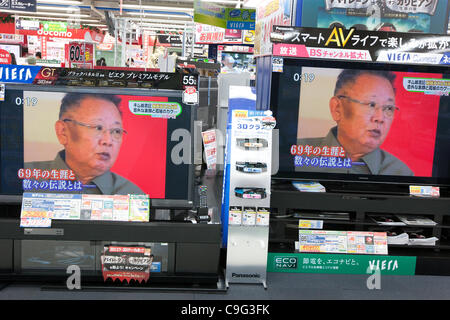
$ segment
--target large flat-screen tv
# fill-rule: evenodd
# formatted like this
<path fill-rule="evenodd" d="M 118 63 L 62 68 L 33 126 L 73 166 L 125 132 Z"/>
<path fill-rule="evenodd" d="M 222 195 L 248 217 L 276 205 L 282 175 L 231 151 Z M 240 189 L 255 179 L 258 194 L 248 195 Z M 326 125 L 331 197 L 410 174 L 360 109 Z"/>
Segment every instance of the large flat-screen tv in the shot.
<path fill-rule="evenodd" d="M 0 101 L 0 166 L 1 170 L 0 197 L 3 201 L 26 192 L 71 192 L 106 194 L 148 194 L 151 199 L 176 200 L 190 202 L 192 197 L 193 174 L 192 170 L 190 134 L 193 128 L 193 114 L 191 106 L 183 104 L 180 91 L 164 90 L 105 88 L 57 87 L 19 84 L 6 84 L 4 101 Z"/>
<path fill-rule="evenodd" d="M 272 72 L 271 108 L 277 120 L 279 136 L 279 168 L 274 179 L 294 179 L 347 182 L 357 186 L 354 182 L 366 182 L 379 188 L 379 183 L 394 185 L 422 184 L 444 186 L 450 185 L 450 69 L 445 66 L 429 66 L 330 61 L 305 59 L 284 59 L 282 72 Z"/>

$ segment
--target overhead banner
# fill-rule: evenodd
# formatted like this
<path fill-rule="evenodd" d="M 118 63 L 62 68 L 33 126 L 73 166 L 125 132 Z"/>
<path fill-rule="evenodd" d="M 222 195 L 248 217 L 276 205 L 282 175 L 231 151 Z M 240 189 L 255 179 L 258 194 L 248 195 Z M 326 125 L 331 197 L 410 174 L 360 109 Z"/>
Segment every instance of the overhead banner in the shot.
<path fill-rule="evenodd" d="M 338 60 L 381 62 L 415 64 L 450 65 L 450 36 L 429 34 L 373 31 L 367 31 L 337 27 L 332 29 L 320 28 L 274 26 L 271 38 L 274 56 L 310 58 Z"/>
<path fill-rule="evenodd" d="M 184 90 L 187 86 L 197 88 L 198 84 L 196 76 L 188 73 L 184 74 L 178 73 L 150 72 L 141 71 L 113 70 L 103 69 L 99 70 L 87 69 L 73 69 L 39 66 L 22 66 L 16 65 L 0 64 L 0 82 L 9 83 L 22 83 L 40 85 L 86 86 L 93 87 L 115 87 L 146 88 Z"/>
<path fill-rule="evenodd" d="M 195 0 L 194 3 L 194 21 L 200 23 L 211 25 L 227 29 L 250 30 L 254 30 L 255 28 L 256 9 L 243 9 L 227 8 L 211 3 Z"/>

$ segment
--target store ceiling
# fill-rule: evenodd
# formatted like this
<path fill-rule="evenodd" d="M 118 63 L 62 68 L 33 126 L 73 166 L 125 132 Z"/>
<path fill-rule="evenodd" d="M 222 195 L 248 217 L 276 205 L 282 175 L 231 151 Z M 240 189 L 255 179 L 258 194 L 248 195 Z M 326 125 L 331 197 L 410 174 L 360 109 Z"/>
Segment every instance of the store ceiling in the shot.
<path fill-rule="evenodd" d="M 115 19 L 123 22 L 125 18 L 131 26 L 140 30 L 161 31 L 181 31 L 192 28 L 194 24 L 193 20 L 194 10 L 194 0 L 126 0 L 118 1 L 70 0 L 37 0 L 37 12 L 30 13 L 15 11 L 10 11 L 0 10 L 2 12 L 14 14 L 18 17 L 35 18 L 39 20 L 44 20 L 67 21 L 70 23 L 92 26 L 104 30 L 108 29 L 105 15 L 105 11 L 111 12 Z M 227 7 L 240 7 L 244 5 L 245 0 L 202 0 Z"/>

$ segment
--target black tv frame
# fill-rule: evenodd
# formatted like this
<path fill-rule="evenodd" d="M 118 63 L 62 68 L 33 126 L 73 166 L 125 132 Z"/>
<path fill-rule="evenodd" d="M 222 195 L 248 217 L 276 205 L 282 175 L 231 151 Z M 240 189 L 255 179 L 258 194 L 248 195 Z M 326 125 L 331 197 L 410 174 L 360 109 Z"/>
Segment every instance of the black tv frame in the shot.
<path fill-rule="evenodd" d="M 358 185 L 362 186 L 374 185 L 369 187 L 379 189 L 387 185 L 392 186 L 393 189 L 398 188 L 400 192 L 395 191 L 392 193 L 402 193 L 409 192 L 406 185 L 429 185 L 438 186 L 448 189 L 450 186 L 450 176 L 447 178 L 423 177 L 390 176 L 386 175 L 370 175 L 342 174 L 318 172 L 281 171 L 281 165 L 279 171 L 271 177 L 275 180 L 302 180 L 327 182 L 331 182 L 348 185 L 352 188 L 358 188 Z M 333 68 L 342 69 L 346 68 L 357 69 L 370 69 L 409 72 L 439 73 L 446 75 L 450 78 L 450 68 L 442 65 L 395 64 L 351 61 L 329 60 L 305 58 L 283 58 L 283 68 L 288 65 L 324 68 Z M 279 88 L 286 87 L 286 82 L 283 82 L 282 73 L 272 72 L 272 80 L 270 99 L 270 110 L 272 110 L 278 124 L 286 126 L 279 114 L 279 109 L 283 107 L 278 101 L 281 93 Z M 292 101 L 297 107 L 300 101 Z M 450 135 L 449 137 L 449 147 L 450 145 Z M 282 138 L 281 133 L 278 137 Z M 450 97 L 446 97 L 450 101 Z M 275 129 L 279 129 L 278 125 Z"/>
<path fill-rule="evenodd" d="M 182 94 L 182 90 L 156 89 L 134 89 L 122 88 L 88 87 L 53 86 L 47 86 L 24 84 L 5 84 L 5 96 L 8 90 L 39 91 L 52 92 L 99 93 L 121 95 L 164 96 L 162 97 L 179 98 L 181 104 Z M 189 130 L 191 134 L 190 153 L 190 162 L 188 165 L 189 170 L 187 186 L 188 194 L 186 199 L 155 199 L 160 208 L 171 208 L 172 204 L 176 203 L 176 207 L 187 208 L 192 208 L 195 199 L 194 194 L 194 186 L 195 182 L 193 157 L 195 152 L 194 148 L 195 144 L 192 140 L 194 137 L 194 124 L 196 115 L 196 111 L 194 107 L 190 107 L 190 128 Z M 0 204 L 21 204 L 22 200 L 22 195 L 16 194 L 0 194 Z"/>

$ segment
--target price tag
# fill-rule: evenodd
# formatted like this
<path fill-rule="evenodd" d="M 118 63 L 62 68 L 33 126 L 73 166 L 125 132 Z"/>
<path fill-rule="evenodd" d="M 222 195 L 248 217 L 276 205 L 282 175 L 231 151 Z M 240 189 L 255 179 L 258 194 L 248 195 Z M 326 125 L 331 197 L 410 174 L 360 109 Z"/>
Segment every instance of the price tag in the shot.
<path fill-rule="evenodd" d="M 322 229 L 323 227 L 323 221 L 321 220 L 299 220 L 299 228 L 302 229 Z"/>

